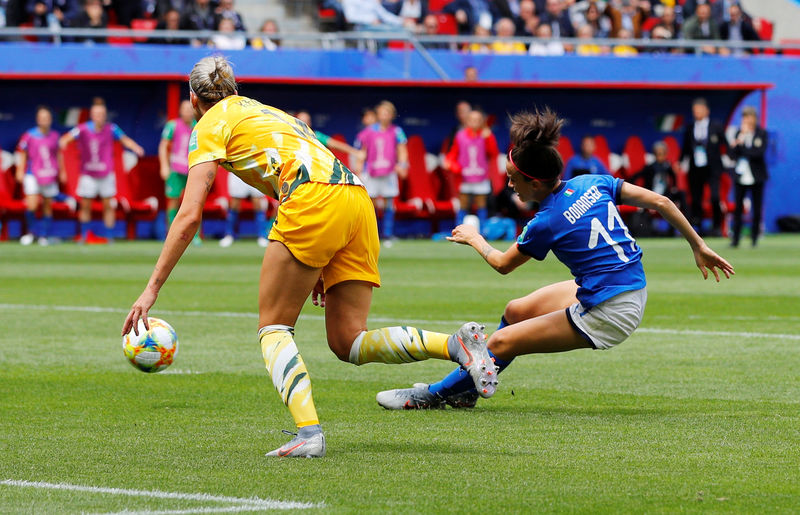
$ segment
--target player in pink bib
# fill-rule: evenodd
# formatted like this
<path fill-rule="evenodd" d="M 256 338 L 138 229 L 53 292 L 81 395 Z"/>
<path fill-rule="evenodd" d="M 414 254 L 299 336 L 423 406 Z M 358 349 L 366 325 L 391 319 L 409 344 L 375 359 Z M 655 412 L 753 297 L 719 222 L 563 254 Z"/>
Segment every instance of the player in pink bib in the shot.
<path fill-rule="evenodd" d="M 406 135 L 401 128 L 392 124 L 396 114 L 396 107 L 390 101 L 383 101 L 375 108 L 378 122 L 362 130 L 357 136 L 355 148 L 365 150 L 365 157 L 361 158 L 356 166 L 356 172 L 363 180 L 377 210 L 383 210 L 383 236 L 386 246 L 391 246 L 394 224 L 394 198 L 399 195 L 399 178 L 405 178 L 408 173 L 408 156 Z"/>
<path fill-rule="evenodd" d="M 91 218 L 91 200 L 99 196 L 103 206 L 103 219 L 106 230 L 106 236 L 109 240 L 113 238 L 113 232 L 116 220 L 114 206 L 111 201 L 116 194 L 116 180 L 114 167 L 113 150 L 114 141 L 118 141 L 127 149 L 132 151 L 140 157 L 144 155 L 144 149 L 128 136 L 114 123 L 107 123 L 107 110 L 103 101 L 95 101 L 89 112 L 90 121 L 77 126 L 60 138 L 59 145 L 62 150 L 73 141 L 77 141 L 80 154 L 81 174 L 76 192 L 81 199 L 78 217 L 80 225 L 80 242 L 85 242 L 89 236 L 88 225 Z"/>
<path fill-rule="evenodd" d="M 184 100 L 180 105 L 178 118 L 167 122 L 162 132 L 158 151 L 161 177 L 165 182 L 165 194 L 167 201 L 166 207 L 167 215 L 167 223 L 169 227 L 177 213 L 181 198 L 186 186 L 188 175 L 188 146 L 191 133 L 196 123 L 192 106 L 190 100 Z M 197 244 L 201 243 L 199 231 L 193 238 L 193 243 Z"/>
<path fill-rule="evenodd" d="M 453 144 L 445 159 L 445 168 L 455 174 L 460 174 L 462 181 L 460 187 L 460 206 L 456 216 L 456 225 L 460 225 L 474 202 L 481 227 L 485 227 L 488 218 L 487 207 L 487 197 L 492 191 L 489 163 L 497 157 L 499 152 L 496 140 L 494 136 L 486 125 L 484 114 L 478 110 L 472 110 L 467 117 L 466 126 L 458 131 L 454 137 Z"/>
<path fill-rule="evenodd" d="M 59 194 L 59 181 L 66 182 L 66 176 L 63 163 L 63 159 L 58 147 L 59 134 L 52 129 L 52 113 L 48 107 L 40 106 L 36 112 L 36 127 L 29 130 L 22 136 L 17 147 L 17 165 L 16 180 L 22 184 L 25 195 L 25 219 L 27 231 L 19 240 L 24 245 L 30 245 L 37 235 L 40 246 L 49 244 L 48 236 L 52 222 L 52 199 Z M 38 207 L 40 196 L 42 200 L 42 218 L 38 227 L 36 227 L 35 213 Z"/>

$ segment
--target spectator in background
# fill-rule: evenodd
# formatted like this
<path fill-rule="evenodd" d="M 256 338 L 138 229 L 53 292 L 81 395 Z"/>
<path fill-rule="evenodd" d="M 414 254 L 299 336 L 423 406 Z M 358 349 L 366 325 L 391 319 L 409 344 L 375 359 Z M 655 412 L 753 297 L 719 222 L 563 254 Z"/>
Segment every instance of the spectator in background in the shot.
<path fill-rule="evenodd" d="M 634 47 L 628 44 L 623 44 L 621 45 L 614 45 L 612 51 L 613 55 L 621 57 L 625 57 L 634 56 L 638 54 L 638 50 Z M 621 28 L 617 33 L 616 39 L 632 39 L 632 35 L 628 29 Z"/>
<path fill-rule="evenodd" d="M 552 32 L 554 38 L 566 38 L 575 37 L 576 34 L 568 15 L 564 8 L 564 3 L 560 0 L 547 0 L 546 3 L 545 11 L 540 18 L 540 23 L 550 25 Z"/>
<path fill-rule="evenodd" d="M 478 69 L 474 66 L 467 66 L 464 71 L 464 82 L 477 82 L 479 79 L 478 73 Z"/>
<path fill-rule="evenodd" d="M 439 35 L 439 24 L 438 17 L 433 14 L 428 14 L 423 21 L 423 30 L 422 34 L 425 36 L 435 36 Z M 455 50 L 455 46 L 456 45 L 444 42 L 427 42 L 424 46 L 428 49 L 446 50 L 451 49 Z"/>
<path fill-rule="evenodd" d="M 428 13 L 428 9 L 427 0 L 383 0 L 382 5 L 386 10 L 400 17 L 403 21 L 404 26 L 412 30 L 416 29 L 418 25 L 421 25 Z"/>
<path fill-rule="evenodd" d="M 0 28 L 7 27 L 13 27 L 24 21 L 26 16 L 25 7 L 22 0 L 0 0 Z"/>
<path fill-rule="evenodd" d="M 216 29 L 216 16 L 210 4 L 210 0 L 195 0 L 186 6 L 181 16 L 180 26 L 181 30 L 186 30 L 199 31 L 206 30 L 211 31 Z"/>
<path fill-rule="evenodd" d="M 70 22 L 70 26 L 74 28 L 85 28 L 102 29 L 107 28 L 108 20 L 100 0 L 85 0 L 83 8 Z M 76 38 L 75 41 L 79 42 L 84 41 L 89 43 L 94 42 L 101 43 L 106 41 L 106 37 L 94 37 L 90 38 Z"/>
<path fill-rule="evenodd" d="M 728 41 L 736 41 L 740 42 L 747 41 L 759 41 L 760 39 L 751 22 L 745 18 L 739 5 L 737 4 L 731 4 L 729 11 L 729 20 L 721 24 L 720 29 L 721 39 Z M 738 56 L 745 55 L 750 52 L 742 48 L 736 49 L 721 48 L 719 53 L 727 55 L 732 52 L 733 54 Z"/>
<path fill-rule="evenodd" d="M 584 13 L 584 23 L 592 27 L 595 37 L 600 38 L 606 38 L 610 36 L 612 28 L 612 22 L 608 15 L 602 12 L 596 1 L 590 1 Z"/>
<path fill-rule="evenodd" d="M 369 127 L 377 123 L 377 116 L 374 108 L 370 107 L 367 107 L 362 110 L 362 114 L 361 121 L 362 129 Z"/>
<path fill-rule="evenodd" d="M 495 22 L 501 18 L 509 18 L 513 21 L 519 17 L 520 13 L 520 0 L 489 0 L 491 13 Z"/>
<path fill-rule="evenodd" d="M 466 126 L 467 118 L 472 110 L 471 104 L 464 100 L 460 100 L 455 107 L 455 116 L 457 123 L 450 131 L 445 139 L 442 143 L 440 157 L 442 162 L 444 162 L 445 156 L 449 151 L 454 141 L 456 133 Z"/>
<path fill-rule="evenodd" d="M 174 9 L 169 9 L 164 15 L 157 25 L 155 30 L 164 31 L 176 31 L 180 30 L 180 22 L 181 16 L 178 10 Z M 169 37 L 170 38 L 152 39 L 147 41 L 151 43 L 170 45 L 187 45 L 189 41 L 181 38 Z"/>
<path fill-rule="evenodd" d="M 492 52 L 491 42 L 485 41 L 483 42 L 477 42 L 471 43 L 468 47 L 469 52 L 480 54 L 488 54 Z M 484 38 L 488 38 L 492 35 L 490 30 L 482 25 L 476 25 L 474 29 L 474 36 Z"/>
<path fill-rule="evenodd" d="M 702 4 L 697 6 L 695 14 L 684 23 L 682 30 L 683 39 L 694 40 L 720 40 L 720 33 L 718 25 L 711 17 L 711 7 L 707 4 Z M 705 46 L 701 49 L 704 53 L 711 54 L 716 53 L 716 48 L 713 46 Z"/>
<path fill-rule="evenodd" d="M 616 37 L 618 31 L 622 29 L 626 29 L 637 38 L 641 38 L 641 27 L 647 17 L 638 4 L 638 0 L 613 0 L 609 5 L 607 10 L 612 22 L 611 36 Z"/>
<path fill-rule="evenodd" d="M 241 16 L 235 9 L 233 0 L 220 0 L 218 6 L 215 10 L 215 22 L 218 29 L 221 21 L 226 18 L 231 20 L 234 24 L 235 31 L 246 31 L 246 29 Z"/>
<path fill-rule="evenodd" d="M 498 39 L 490 44 L 490 51 L 495 54 L 507 55 L 514 54 L 526 54 L 527 50 L 525 44 L 517 41 L 511 41 L 515 34 L 515 25 L 512 19 L 508 18 L 501 18 L 495 25 L 495 32 Z"/>
<path fill-rule="evenodd" d="M 664 5 L 662 9 L 662 13 L 657 24 L 655 24 L 650 35 L 652 39 L 675 39 L 679 37 L 680 33 L 680 26 L 677 21 L 674 6 Z M 658 36 L 655 35 L 656 29 L 662 29 L 658 34 Z"/>
<path fill-rule="evenodd" d="M 586 43 L 578 44 L 575 49 L 575 54 L 583 56 L 601 55 L 605 52 L 603 48 L 595 43 Z M 577 33 L 577 38 L 583 40 L 590 40 L 594 38 L 592 27 L 586 24 L 579 26 Z"/>
<path fill-rule="evenodd" d="M 658 141 L 653 145 L 654 161 L 646 166 L 640 171 L 625 179 L 631 183 L 638 184 L 673 201 L 683 213 L 686 207 L 685 193 L 678 188 L 676 169 L 678 163 L 671 163 L 668 158 L 668 146 L 662 141 Z M 670 235 L 674 235 L 674 229 L 670 225 L 669 230 Z"/>
<path fill-rule="evenodd" d="M 532 43 L 529 48 L 529 55 L 546 56 L 559 56 L 565 54 L 565 49 L 563 44 L 557 41 L 553 41 L 549 38 L 553 37 L 550 25 L 542 24 L 536 28 L 536 36 L 539 40 Z"/>
<path fill-rule="evenodd" d="M 611 174 L 601 160 L 594 155 L 596 148 L 594 137 L 590 135 L 584 135 L 581 141 L 580 148 L 580 152 L 568 160 L 564 168 L 563 179 L 568 180 L 580 175 L 593 174 Z"/>
<path fill-rule="evenodd" d="M 36 109 L 36 127 L 27 131 L 21 138 L 17 147 L 16 181 L 22 184 L 25 197 L 25 223 L 27 231 L 20 239 L 21 245 L 30 245 L 37 235 L 39 244 L 45 246 L 49 244 L 49 232 L 52 222 L 52 199 L 59 194 L 59 182 L 66 183 L 67 178 L 62 155 L 58 147 L 59 134 L 52 129 L 52 111 L 47 107 L 41 106 Z M 42 201 L 42 218 L 37 229 L 34 223 L 40 197 Z"/>
<path fill-rule="evenodd" d="M 75 17 L 78 13 L 78 7 L 77 0 L 28 0 L 26 3 L 26 11 L 34 27 L 49 27 L 53 28 L 66 25 L 70 19 Z"/>
<path fill-rule="evenodd" d="M 382 230 L 385 247 L 391 247 L 394 236 L 394 200 L 399 194 L 399 178 L 406 178 L 409 166 L 406 134 L 400 127 L 392 124 L 397 114 L 395 106 L 390 101 L 382 101 L 375 110 L 379 122 L 362 130 L 357 137 L 356 148 L 365 151 L 364 156 L 356 166 L 357 172 L 364 182 L 368 192 L 377 210 L 383 210 Z"/>
<path fill-rule="evenodd" d="M 188 100 L 183 100 L 179 108 L 179 117 L 168 121 L 162 131 L 158 151 L 160 174 L 165 183 L 166 211 L 168 230 L 177 214 L 181 198 L 185 190 L 188 177 L 188 152 L 190 135 L 196 123 L 192 103 Z M 197 244 L 201 243 L 199 231 L 194 235 L 193 243 Z"/>
<path fill-rule="evenodd" d="M 224 17 L 219 20 L 219 25 L 216 33 L 210 39 L 209 46 L 222 50 L 241 50 L 245 48 L 247 44 L 247 40 L 244 34 L 236 31 L 235 22 L 230 18 Z"/>
<path fill-rule="evenodd" d="M 519 3 L 519 14 L 516 20 L 516 35 L 522 37 L 530 37 L 535 35 L 537 27 L 541 21 L 537 15 L 536 6 L 533 0 L 521 0 Z"/>
<path fill-rule="evenodd" d="M 767 131 L 758 126 L 756 109 L 748 106 L 742 110 L 742 116 L 741 125 L 729 150 L 728 154 L 735 161 L 736 183 L 735 191 L 736 207 L 734 212 L 733 231 L 731 246 L 738 247 L 740 239 L 745 196 L 749 193 L 751 197 L 751 240 L 754 248 L 757 244 L 761 228 L 764 185 L 768 178 L 768 174 L 765 157 L 768 140 Z"/>
<path fill-rule="evenodd" d="M 454 0 L 443 8 L 443 12 L 454 15 L 457 25 L 459 34 L 465 35 L 474 34 L 476 26 L 480 26 L 487 30 L 491 28 L 493 20 L 490 3 L 486 0 Z"/>
<path fill-rule="evenodd" d="M 403 27 L 403 20 L 398 16 L 388 11 L 381 5 L 379 0 L 343 0 L 342 3 L 344 15 L 347 22 L 355 25 L 356 30 L 362 31 L 387 30 L 396 30 Z"/>
<path fill-rule="evenodd" d="M 264 35 L 251 39 L 251 47 L 258 50 L 276 51 L 280 46 L 281 40 L 275 36 L 279 35 L 279 30 L 277 22 L 272 19 L 266 19 L 262 25 L 259 32 Z"/>
<path fill-rule="evenodd" d="M 96 99 L 90 109 L 88 122 L 78 125 L 59 139 L 59 146 L 62 151 L 73 141 L 77 141 L 80 154 L 80 177 L 76 192 L 80 199 L 80 207 L 78 215 L 79 225 L 79 242 L 105 242 L 112 239 L 116 218 L 115 208 L 111 201 L 117 194 L 114 157 L 114 141 L 118 141 L 126 148 L 141 157 L 145 154 L 143 148 L 130 138 L 114 122 L 108 122 L 106 104 L 100 99 Z M 97 197 L 101 198 L 103 209 L 103 220 L 105 227 L 107 240 L 97 239 L 90 233 L 88 225 L 91 219 L 91 201 Z"/>
<path fill-rule="evenodd" d="M 301 110 L 296 113 L 295 117 L 309 127 L 314 133 L 316 138 L 325 146 L 330 149 L 338 152 L 347 153 L 351 159 L 357 159 L 363 157 L 362 152 L 342 141 L 337 140 L 326 134 L 316 130 L 311 129 L 312 123 L 311 114 L 305 110 Z"/>
<path fill-rule="evenodd" d="M 686 126 L 684 133 L 683 144 L 681 152 L 681 161 L 688 158 L 688 177 L 691 201 L 690 209 L 691 213 L 691 222 L 702 231 L 704 189 L 707 185 L 710 191 L 711 205 L 713 216 L 713 235 L 721 236 L 722 214 L 720 203 L 719 183 L 723 168 L 721 157 L 721 147 L 724 141 L 724 130 L 721 124 L 710 120 L 710 111 L 705 98 L 698 98 L 693 101 L 692 110 L 694 121 Z M 698 6 L 698 12 L 705 6 Z"/>
<path fill-rule="evenodd" d="M 477 215 L 480 222 L 480 227 L 485 228 L 488 219 L 487 200 L 492 191 L 492 185 L 490 177 L 490 163 L 497 158 L 499 152 L 496 140 L 490 129 L 486 125 L 485 115 L 481 110 L 473 109 L 467 117 L 467 125 L 457 132 L 452 146 L 445 159 L 445 169 L 456 175 L 461 175 L 460 196 L 460 208 L 457 212 L 455 222 L 456 226 L 463 223 L 464 218 L 470 211 L 474 203 Z"/>

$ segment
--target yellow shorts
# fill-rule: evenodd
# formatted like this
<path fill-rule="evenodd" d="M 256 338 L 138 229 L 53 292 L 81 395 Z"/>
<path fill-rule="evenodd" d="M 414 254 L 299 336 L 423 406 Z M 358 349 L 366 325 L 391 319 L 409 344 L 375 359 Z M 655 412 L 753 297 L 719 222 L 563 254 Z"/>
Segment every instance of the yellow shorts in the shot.
<path fill-rule="evenodd" d="M 374 208 L 365 188 L 353 185 L 341 185 L 310 182 L 299 186 L 286 201 L 279 206 L 276 220 L 269 234 L 269 239 L 283 243 L 299 261 L 311 267 L 323 269 L 323 276 L 326 290 L 336 284 L 347 280 L 357 280 L 371 283 L 377 287 L 381 286 L 378 268 L 378 260 L 380 247 Z"/>

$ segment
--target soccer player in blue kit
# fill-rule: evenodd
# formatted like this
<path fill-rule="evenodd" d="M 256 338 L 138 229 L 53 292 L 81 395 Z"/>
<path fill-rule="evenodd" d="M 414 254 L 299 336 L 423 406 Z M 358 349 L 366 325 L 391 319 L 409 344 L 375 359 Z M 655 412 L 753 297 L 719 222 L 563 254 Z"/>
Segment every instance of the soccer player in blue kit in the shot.
<path fill-rule="evenodd" d="M 550 250 L 568 267 L 575 279 L 549 285 L 508 303 L 497 331 L 489 337 L 488 347 L 499 373 L 516 357 L 525 354 L 563 352 L 582 348 L 609 349 L 624 341 L 638 327 L 643 315 L 647 297 L 645 276 L 641 261 L 642 252 L 620 217 L 616 204 L 626 204 L 656 211 L 683 235 L 690 245 L 698 267 L 707 280 L 709 270 L 719 282 L 721 272 L 728 278 L 734 274 L 733 267 L 709 247 L 672 202 L 664 196 L 607 175 L 582 175 L 568 181 L 562 181 L 563 162 L 556 149 L 563 120 L 548 110 L 513 115 L 510 133 L 512 145 L 506 170 L 510 185 L 523 201 L 537 201 L 540 209 L 526 226 L 515 244 L 503 253 L 489 245 L 472 226 L 460 225 L 453 230 L 451 241 L 472 246 L 498 273 L 507 274 L 532 258 L 542 261 Z M 475 406 L 478 396 L 469 375 L 459 368 L 435 384 L 416 383 L 412 388 L 383 391 L 377 395 L 378 404 L 388 409 L 410 409 Z"/>

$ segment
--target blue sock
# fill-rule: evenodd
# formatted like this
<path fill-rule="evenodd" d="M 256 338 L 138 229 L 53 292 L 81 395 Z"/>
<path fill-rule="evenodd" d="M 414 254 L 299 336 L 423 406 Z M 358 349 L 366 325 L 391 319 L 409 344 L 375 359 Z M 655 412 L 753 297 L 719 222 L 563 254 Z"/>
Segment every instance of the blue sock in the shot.
<path fill-rule="evenodd" d="M 35 225 L 36 223 L 35 212 L 26 210 L 24 214 L 24 217 L 27 231 L 26 232 L 31 234 L 35 233 Z"/>
<path fill-rule="evenodd" d="M 477 210 L 477 216 L 479 220 L 481 230 L 485 232 L 488 218 L 488 208 L 481 208 Z"/>
<path fill-rule="evenodd" d="M 467 212 L 464 208 L 458 210 L 456 215 L 455 224 L 458 225 L 462 224 L 465 216 L 466 216 Z"/>
<path fill-rule="evenodd" d="M 79 231 L 81 238 L 86 239 L 88 235 L 89 226 L 89 222 L 83 223 L 84 222 L 79 222 Z"/>
<path fill-rule="evenodd" d="M 468 373 L 463 368 L 458 367 L 440 381 L 429 385 L 430 392 L 443 398 L 453 395 L 461 393 L 475 390 L 474 383 Z M 489 355 L 493 358 L 495 365 L 499 367 L 498 374 L 504 370 L 513 360 L 502 360 L 489 351 Z M 503 316 L 497 330 L 499 330 L 509 325 Z"/>
<path fill-rule="evenodd" d="M 52 216 L 46 216 L 41 219 L 40 226 L 40 232 L 39 236 L 46 238 L 49 236 L 52 223 Z"/>
<path fill-rule="evenodd" d="M 393 204 L 394 199 L 386 199 L 386 206 L 384 210 L 383 223 L 384 234 L 384 238 L 390 238 L 393 236 L 394 224 L 394 216 L 395 214 Z"/>
<path fill-rule="evenodd" d="M 266 213 L 263 211 L 255 211 L 255 220 L 257 233 L 257 237 L 261 238 L 267 236 L 266 219 Z"/>
<path fill-rule="evenodd" d="M 239 216 L 239 211 L 229 210 L 226 219 L 226 226 L 225 224 L 226 230 L 225 235 L 234 236 L 234 230 L 237 225 Z"/>
<path fill-rule="evenodd" d="M 114 226 L 108 227 L 106 225 L 105 230 L 105 237 L 110 240 L 114 238 Z"/>

